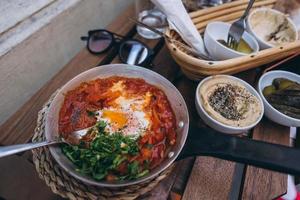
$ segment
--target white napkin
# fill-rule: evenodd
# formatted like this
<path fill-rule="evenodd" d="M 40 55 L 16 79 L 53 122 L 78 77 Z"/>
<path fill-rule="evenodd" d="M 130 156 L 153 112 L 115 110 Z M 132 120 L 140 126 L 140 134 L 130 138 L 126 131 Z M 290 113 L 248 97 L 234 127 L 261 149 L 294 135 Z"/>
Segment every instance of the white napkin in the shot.
<path fill-rule="evenodd" d="M 204 45 L 203 40 L 200 34 L 197 30 L 191 19 L 188 14 L 181 0 L 151 0 L 167 17 L 169 24 L 170 28 L 176 31 L 186 43 L 196 51 L 197 53 L 207 55 Z"/>

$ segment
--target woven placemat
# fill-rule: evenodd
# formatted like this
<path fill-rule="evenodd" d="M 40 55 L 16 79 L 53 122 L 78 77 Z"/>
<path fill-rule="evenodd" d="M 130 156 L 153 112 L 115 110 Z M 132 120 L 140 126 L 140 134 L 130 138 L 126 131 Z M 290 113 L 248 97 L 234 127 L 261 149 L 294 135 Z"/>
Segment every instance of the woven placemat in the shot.
<path fill-rule="evenodd" d="M 92 199 L 124 199 L 128 200 L 135 199 L 144 194 L 152 190 L 158 183 L 169 175 L 173 169 L 173 165 L 153 179 L 142 183 L 131 186 L 119 188 L 109 188 L 92 186 L 74 178 L 62 169 L 54 159 L 51 155 L 48 147 L 43 147 L 33 150 L 32 149 L 33 157 L 33 161 L 40 178 L 43 179 L 53 192 L 59 195 L 64 198 L 75 200 Z M 32 140 L 34 142 L 41 141 L 45 140 L 44 130 L 45 132 L 45 117 L 51 103 L 56 93 L 51 96 L 51 97 L 48 101 L 43 107 L 38 114 L 37 125 L 34 136 Z"/>

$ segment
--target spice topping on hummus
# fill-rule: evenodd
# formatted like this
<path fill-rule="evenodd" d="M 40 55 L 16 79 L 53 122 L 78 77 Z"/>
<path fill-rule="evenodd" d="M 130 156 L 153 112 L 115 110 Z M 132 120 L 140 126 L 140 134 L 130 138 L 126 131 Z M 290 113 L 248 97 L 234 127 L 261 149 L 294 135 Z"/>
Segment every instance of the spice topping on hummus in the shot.
<path fill-rule="evenodd" d="M 256 122 L 259 117 L 261 116 L 262 108 L 261 104 L 257 97 L 250 93 L 242 84 L 237 81 L 233 79 L 228 78 L 225 76 L 216 76 L 204 82 L 200 89 L 200 94 L 203 104 L 202 104 L 207 113 L 212 117 L 223 124 L 240 127 L 248 126 Z"/>

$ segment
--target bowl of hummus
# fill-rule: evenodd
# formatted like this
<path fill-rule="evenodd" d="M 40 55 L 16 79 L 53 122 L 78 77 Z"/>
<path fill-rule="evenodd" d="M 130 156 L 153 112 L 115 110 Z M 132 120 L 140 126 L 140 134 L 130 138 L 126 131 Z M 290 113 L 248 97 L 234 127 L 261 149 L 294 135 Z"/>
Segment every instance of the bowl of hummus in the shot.
<path fill-rule="evenodd" d="M 265 49 L 282 45 L 282 44 L 296 41 L 298 39 L 298 35 L 296 27 L 292 20 L 288 18 L 285 14 L 273 9 L 267 8 L 259 8 L 250 13 L 249 17 L 247 19 L 247 31 L 255 37 L 258 42 L 261 49 Z"/>
<path fill-rule="evenodd" d="M 196 90 L 196 98 L 195 100 L 197 111 L 204 122 L 212 128 L 223 133 L 236 134 L 245 132 L 255 126 L 262 118 L 264 112 L 264 108 L 262 100 L 260 96 L 253 87 L 241 79 L 227 75 L 214 75 L 216 76 L 211 76 L 204 79 L 200 82 Z"/>

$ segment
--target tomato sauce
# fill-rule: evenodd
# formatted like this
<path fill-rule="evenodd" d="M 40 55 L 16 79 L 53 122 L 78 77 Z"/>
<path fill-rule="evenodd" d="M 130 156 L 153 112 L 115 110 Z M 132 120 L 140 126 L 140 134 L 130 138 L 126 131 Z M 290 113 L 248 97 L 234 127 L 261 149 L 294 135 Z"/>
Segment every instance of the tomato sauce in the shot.
<path fill-rule="evenodd" d="M 152 93 L 150 101 L 146 108 L 149 113 L 151 113 L 150 117 L 151 125 L 139 139 L 138 142 L 140 154 L 130 159 L 139 161 L 141 163 L 146 161 L 150 162 L 150 169 L 156 166 L 164 159 L 166 150 L 168 147 L 174 145 L 176 141 L 176 135 L 175 131 L 176 125 L 176 121 L 174 113 L 166 96 L 162 90 L 157 87 L 147 83 L 143 79 L 135 78 L 130 78 L 115 76 L 102 79 L 98 79 L 88 82 L 84 82 L 78 87 L 66 93 L 64 101 L 59 114 L 59 131 L 62 137 L 68 138 L 68 134 L 74 131 L 92 126 L 96 123 L 97 119 L 95 116 L 90 115 L 90 112 L 96 111 L 108 107 L 116 99 L 120 96 L 125 94 L 120 90 L 113 91 L 111 89 L 114 84 L 121 81 L 127 96 L 131 96 L 136 97 L 144 95 L 148 92 Z M 120 171 L 125 168 L 125 166 L 120 166 Z"/>

